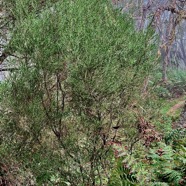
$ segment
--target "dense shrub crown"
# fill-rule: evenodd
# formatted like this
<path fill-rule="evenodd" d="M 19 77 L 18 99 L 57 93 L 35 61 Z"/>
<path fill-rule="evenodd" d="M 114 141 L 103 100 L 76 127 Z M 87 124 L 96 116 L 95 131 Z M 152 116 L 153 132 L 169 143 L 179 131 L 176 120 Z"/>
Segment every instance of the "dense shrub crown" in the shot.
<path fill-rule="evenodd" d="M 149 29 L 144 32 L 136 32 L 132 20 L 126 15 L 122 15 L 111 6 L 107 1 L 89 0 L 40 1 L 32 0 L 8 0 L 5 4 L 8 14 L 12 19 L 10 23 L 11 38 L 6 50 L 18 57 L 11 61 L 18 66 L 18 70 L 13 72 L 2 87 L 1 95 L 6 95 L 6 99 L 2 99 L 2 105 L 11 111 L 11 115 L 5 115 L 1 120 L 2 130 L 6 131 L 3 140 L 13 149 L 11 155 L 16 159 L 18 153 L 22 164 L 29 168 L 33 173 L 38 184 L 46 183 L 52 180 L 58 180 L 62 183 L 70 183 L 74 185 L 102 185 L 109 169 L 112 165 L 112 161 L 108 162 L 111 156 L 110 147 L 107 143 L 113 136 L 112 126 L 124 126 L 135 132 L 135 117 L 128 119 L 127 115 L 130 104 L 141 96 L 143 81 L 152 68 L 155 57 L 155 48 L 152 43 L 153 39 L 153 32 Z"/>

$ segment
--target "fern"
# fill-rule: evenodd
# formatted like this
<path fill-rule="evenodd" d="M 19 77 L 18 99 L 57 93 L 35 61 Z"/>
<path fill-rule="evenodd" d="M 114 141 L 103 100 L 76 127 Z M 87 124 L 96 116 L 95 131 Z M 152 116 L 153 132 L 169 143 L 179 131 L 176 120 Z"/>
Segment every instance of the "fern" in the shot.
<path fill-rule="evenodd" d="M 153 148 L 147 149 L 139 144 L 138 145 L 132 155 L 128 153 L 125 149 L 120 146 L 117 150 L 119 154 L 116 161 L 118 162 L 114 170 L 112 177 L 113 180 L 117 180 L 108 186 L 122 186 L 124 185 L 131 186 L 135 185 L 142 186 L 146 185 L 151 186 L 171 186 L 169 185 L 179 186 L 180 184 L 185 185 L 186 167 L 186 147 L 182 144 L 173 142 L 175 144 L 168 145 L 162 142 L 156 143 Z M 180 136 L 183 135 L 184 130 L 174 130 L 170 135 L 170 143 L 174 140 L 180 139 L 181 140 Z"/>
<path fill-rule="evenodd" d="M 116 160 L 117 162 L 117 164 L 115 168 L 112 173 L 111 178 L 110 178 L 108 186 L 136 186 L 138 185 L 137 180 L 135 176 L 136 175 L 132 173 L 130 168 L 123 163 L 121 158 L 120 158 Z"/>
<path fill-rule="evenodd" d="M 112 180 L 116 179 L 120 180 L 120 185 L 133 186 L 133 185 L 138 186 L 140 186 L 149 185 L 150 181 L 150 179 L 152 175 L 151 171 L 148 170 L 148 166 L 150 166 L 145 162 L 147 161 L 146 156 L 147 151 L 145 147 L 140 144 L 137 145 L 139 145 L 137 149 L 131 154 L 123 147 L 121 146 L 116 148 L 119 154 L 117 159 L 116 160 L 117 164 L 115 168 L 114 169 L 112 176 Z M 116 181 L 115 180 L 115 185 L 113 184 L 111 185 L 110 183 L 110 186 L 114 185 L 115 186 L 116 185 Z"/>
<path fill-rule="evenodd" d="M 176 140 L 178 140 L 184 138 L 186 135 L 186 129 L 180 128 L 178 129 L 172 130 L 170 133 L 165 136 L 165 143 L 168 145 L 175 141 Z"/>
<path fill-rule="evenodd" d="M 167 180 L 168 178 L 168 181 L 174 183 L 174 186 L 181 185 L 179 183 L 183 176 L 181 172 L 179 171 L 169 169 L 165 169 L 163 175 Z"/>

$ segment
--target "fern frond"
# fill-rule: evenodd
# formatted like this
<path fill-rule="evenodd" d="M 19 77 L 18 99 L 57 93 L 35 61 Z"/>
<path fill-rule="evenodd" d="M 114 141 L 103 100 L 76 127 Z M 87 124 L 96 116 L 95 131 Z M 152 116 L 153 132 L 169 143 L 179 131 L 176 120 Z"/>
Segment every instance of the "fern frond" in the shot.
<path fill-rule="evenodd" d="M 186 135 L 186 129 L 182 128 L 178 128 L 180 129 L 175 129 L 170 132 L 170 133 L 165 136 L 165 142 L 167 145 L 172 143 L 174 140 L 178 140 L 184 138 Z"/>
<path fill-rule="evenodd" d="M 177 185 L 181 185 L 179 183 L 183 176 L 181 172 L 179 171 L 169 169 L 165 169 L 163 174 L 165 178 L 167 178 L 169 182 L 175 183 L 173 184 L 176 186 Z"/>

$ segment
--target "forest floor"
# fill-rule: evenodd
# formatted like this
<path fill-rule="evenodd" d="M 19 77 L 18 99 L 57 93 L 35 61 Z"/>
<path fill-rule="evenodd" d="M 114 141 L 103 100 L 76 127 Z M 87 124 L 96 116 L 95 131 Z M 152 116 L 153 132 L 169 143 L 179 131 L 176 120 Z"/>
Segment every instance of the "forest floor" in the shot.
<path fill-rule="evenodd" d="M 184 105 L 184 103 L 186 100 L 186 95 L 182 95 L 182 96 L 175 98 L 173 98 L 169 100 L 164 100 L 163 106 L 161 110 L 161 113 L 169 116 L 179 116 L 181 113 L 182 109 Z"/>
<path fill-rule="evenodd" d="M 179 109 L 180 111 L 181 107 L 182 109 L 185 103 L 185 98 L 184 96 L 184 100 L 181 100 L 170 108 L 167 113 L 169 115 L 174 115 Z"/>

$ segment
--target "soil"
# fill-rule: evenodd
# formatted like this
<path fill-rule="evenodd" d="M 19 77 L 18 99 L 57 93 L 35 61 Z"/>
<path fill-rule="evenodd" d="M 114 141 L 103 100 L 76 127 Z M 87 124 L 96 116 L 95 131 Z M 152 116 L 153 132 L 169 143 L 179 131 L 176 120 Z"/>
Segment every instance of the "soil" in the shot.
<path fill-rule="evenodd" d="M 181 100 L 183 101 L 179 101 L 178 103 L 171 107 L 167 113 L 168 115 L 172 115 L 176 113 L 175 112 L 179 109 L 184 107 L 185 101 L 186 100 Z"/>

